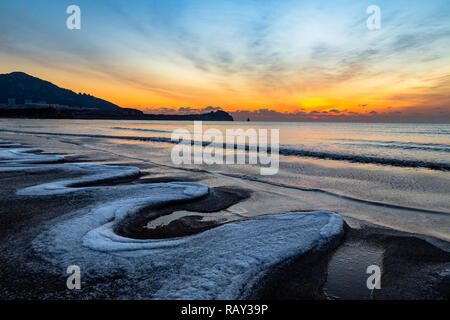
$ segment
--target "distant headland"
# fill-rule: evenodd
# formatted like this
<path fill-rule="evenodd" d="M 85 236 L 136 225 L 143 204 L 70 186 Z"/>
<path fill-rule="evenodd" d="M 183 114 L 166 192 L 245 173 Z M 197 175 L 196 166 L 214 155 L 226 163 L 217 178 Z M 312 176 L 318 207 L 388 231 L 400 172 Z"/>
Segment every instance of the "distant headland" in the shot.
<path fill-rule="evenodd" d="M 213 111 L 209 113 L 201 114 L 176 115 L 154 114 L 146 114 L 139 110 L 127 108 L 123 108 L 108 101 L 83 93 L 76 93 L 70 90 L 59 87 L 52 83 L 32 76 L 22 72 L 15 72 L 7 74 L 0 74 L 0 118 L 39 118 L 62 119 L 105 119 L 128 120 L 158 120 L 189 121 L 197 120 L 208 121 L 233 121 L 233 117 L 226 112 L 221 110 Z"/>

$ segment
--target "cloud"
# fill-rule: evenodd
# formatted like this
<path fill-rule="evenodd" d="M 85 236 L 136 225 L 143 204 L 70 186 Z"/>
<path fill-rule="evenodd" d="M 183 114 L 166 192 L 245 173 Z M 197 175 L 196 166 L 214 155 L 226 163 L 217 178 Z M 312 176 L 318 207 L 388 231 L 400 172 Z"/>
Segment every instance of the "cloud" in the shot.
<path fill-rule="evenodd" d="M 421 108 L 412 106 L 404 109 L 401 111 L 391 107 L 392 111 L 386 112 L 378 112 L 374 110 L 367 112 L 359 112 L 333 109 L 329 111 L 322 111 L 314 110 L 308 113 L 301 110 L 293 112 L 282 112 L 267 108 L 262 108 L 255 110 L 246 110 L 228 111 L 236 121 L 245 121 L 249 118 L 253 121 L 281 121 L 294 122 L 309 121 L 354 122 L 425 122 L 450 123 L 450 107 L 443 108 L 439 107 L 432 108 L 433 113 L 431 114 L 420 112 Z M 214 107 L 210 106 L 203 108 L 182 107 L 178 108 L 149 108 L 145 109 L 145 113 L 154 114 L 198 114 L 207 113 L 212 111 L 223 110 L 221 107 Z"/>
<path fill-rule="evenodd" d="M 148 107 L 144 109 L 144 113 L 151 114 L 177 114 L 181 115 L 192 114 L 200 114 L 212 112 L 217 111 L 222 109 L 223 108 L 219 107 L 207 106 L 209 107 L 202 108 L 182 107 L 176 108 L 158 107 L 154 107 L 152 108 Z"/>
<path fill-rule="evenodd" d="M 410 123 L 420 122 L 450 123 L 450 107 L 442 111 L 430 114 L 414 112 L 414 108 L 407 113 L 396 110 L 381 113 L 374 110 L 368 113 L 361 113 L 352 111 L 338 114 L 321 112 L 315 110 L 309 113 L 301 112 L 303 111 L 291 112 L 280 112 L 273 110 L 265 109 L 265 108 L 252 111 L 247 111 L 241 110 L 229 113 L 238 121 L 245 121 L 248 117 L 253 121 L 289 121 L 293 122 L 304 121 L 320 121 L 343 122 L 412 122 Z"/>
<path fill-rule="evenodd" d="M 13 66 L 31 66 L 44 80 L 48 72 L 51 82 L 77 78 L 86 83 L 107 84 L 111 87 L 102 98 L 130 107 L 149 106 L 144 112 L 177 113 L 197 113 L 213 111 L 217 108 L 195 108 L 191 106 L 210 104 L 252 109 L 262 105 L 270 106 L 299 104 L 303 97 L 333 100 L 328 108 L 307 115 L 293 111 L 291 115 L 269 111 L 249 112 L 253 117 L 274 118 L 327 119 L 332 115 L 347 118 L 358 115 L 338 110 L 349 101 L 361 101 L 358 110 L 368 107 L 380 113 L 376 118 L 382 117 L 384 105 L 404 105 L 417 107 L 417 114 L 430 113 L 431 107 L 438 106 L 445 108 L 450 105 L 450 72 L 448 68 L 450 56 L 450 26 L 448 22 L 449 7 L 447 1 L 435 1 L 431 3 L 381 0 L 383 25 L 381 30 L 371 33 L 365 26 L 365 3 L 349 4 L 344 1 L 322 3 L 302 0 L 290 1 L 265 1 L 263 6 L 257 1 L 220 0 L 214 1 L 151 1 L 137 0 L 127 4 L 117 1 L 77 1 L 82 9 L 83 23 L 81 32 L 69 32 L 64 25 L 65 3 L 18 0 L 0 2 L 0 69 L 6 72 Z M 376 115 L 362 111 L 361 119 Z M 101 89 L 92 87 L 92 94 Z M 300 110 L 294 106 L 289 110 Z"/>

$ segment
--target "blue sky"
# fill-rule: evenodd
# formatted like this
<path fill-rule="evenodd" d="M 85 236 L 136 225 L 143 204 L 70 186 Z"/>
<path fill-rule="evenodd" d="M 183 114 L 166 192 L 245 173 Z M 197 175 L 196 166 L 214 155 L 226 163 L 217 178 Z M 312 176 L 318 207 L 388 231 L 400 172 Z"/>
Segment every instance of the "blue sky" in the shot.
<path fill-rule="evenodd" d="M 165 108 L 220 106 L 227 110 L 253 112 L 261 109 L 293 114 L 339 110 L 342 114 L 371 112 L 432 113 L 447 112 L 450 107 L 450 4 L 446 1 L 286 1 L 220 0 L 110 1 L 103 0 L 89 1 L 33 1 L 19 0 L 0 2 L 0 72 L 23 71 L 77 91 L 86 91 L 124 106 L 155 110 Z M 375 4 L 381 8 L 382 30 L 371 31 L 366 28 L 366 7 Z M 65 26 L 67 17 L 66 8 L 73 3 L 81 7 L 82 30 L 68 30 Z M 370 105 L 372 110 L 362 110 L 361 105 Z"/>

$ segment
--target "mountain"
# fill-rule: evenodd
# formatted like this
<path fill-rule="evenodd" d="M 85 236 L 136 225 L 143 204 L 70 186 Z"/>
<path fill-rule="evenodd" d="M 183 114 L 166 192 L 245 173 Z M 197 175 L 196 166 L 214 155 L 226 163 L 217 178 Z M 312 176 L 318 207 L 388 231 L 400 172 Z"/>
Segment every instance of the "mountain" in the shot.
<path fill-rule="evenodd" d="M 132 120 L 181 120 L 190 121 L 194 120 L 213 121 L 233 121 L 232 116 L 225 112 L 220 110 L 204 114 L 180 115 L 159 115 L 145 114 L 139 110 L 126 108 L 122 108 L 112 103 L 85 93 L 76 93 L 70 90 L 58 87 L 50 82 L 34 77 L 22 72 L 14 72 L 7 74 L 0 74 L 0 117 L 13 118 L 50 118 L 79 119 L 115 119 L 119 120 L 123 119 Z M 15 102 L 9 103 L 8 99 L 15 99 Z"/>
<path fill-rule="evenodd" d="M 87 94 L 76 93 L 70 90 L 59 87 L 47 81 L 45 81 L 22 72 L 14 72 L 7 74 L 0 74 L 0 103 L 7 103 L 9 98 L 15 98 L 17 104 L 23 104 L 27 100 L 31 100 L 34 102 L 39 102 L 44 101 L 49 104 L 56 104 L 79 108 L 106 110 L 120 110 L 120 107 L 114 104 Z"/>

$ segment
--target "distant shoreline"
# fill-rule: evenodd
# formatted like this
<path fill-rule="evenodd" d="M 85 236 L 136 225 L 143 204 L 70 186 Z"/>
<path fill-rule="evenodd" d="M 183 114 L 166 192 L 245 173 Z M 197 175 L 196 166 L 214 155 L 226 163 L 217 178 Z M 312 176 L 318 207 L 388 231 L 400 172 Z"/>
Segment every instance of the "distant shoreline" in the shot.
<path fill-rule="evenodd" d="M 82 109 L 66 108 L 59 109 L 50 107 L 46 108 L 34 108 L 17 106 L 17 107 L 0 107 L 0 118 L 14 118 L 37 119 L 71 119 L 94 120 L 159 120 L 182 121 L 234 121 L 233 117 L 226 112 L 220 110 L 202 114 L 175 115 L 153 114 L 146 114 L 129 111 L 125 109 L 119 111 L 113 110 Z"/>
<path fill-rule="evenodd" d="M 218 110 L 202 114 L 175 115 L 153 114 L 145 114 L 140 110 L 129 108 L 123 108 L 110 102 L 85 93 L 76 93 L 70 90 L 59 87 L 47 81 L 34 77 L 22 72 L 13 72 L 9 74 L 0 74 L 0 118 L 19 118 L 42 119 L 85 119 L 108 120 L 160 120 L 183 121 L 189 120 L 214 121 L 234 121 L 233 117 L 225 111 Z M 213 109 L 207 109 L 204 111 L 215 110 Z"/>

